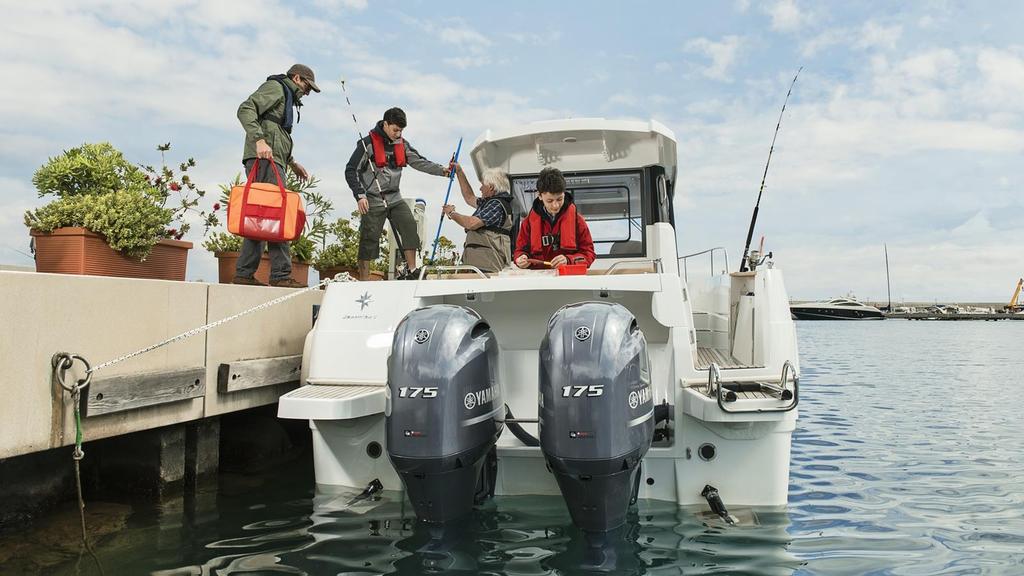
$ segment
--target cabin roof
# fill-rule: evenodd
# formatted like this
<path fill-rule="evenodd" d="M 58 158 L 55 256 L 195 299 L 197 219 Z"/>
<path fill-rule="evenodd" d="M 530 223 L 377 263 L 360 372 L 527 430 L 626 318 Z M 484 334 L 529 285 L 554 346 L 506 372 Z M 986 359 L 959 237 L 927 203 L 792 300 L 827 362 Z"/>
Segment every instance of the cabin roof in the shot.
<path fill-rule="evenodd" d="M 543 121 L 494 130 L 486 130 L 474 141 L 471 157 L 478 175 L 488 168 L 500 167 L 512 174 L 534 174 L 549 165 L 567 172 L 633 169 L 653 165 L 663 165 L 671 180 L 675 180 L 677 159 L 675 134 L 658 121 L 610 120 L 602 118 L 578 118 Z"/>

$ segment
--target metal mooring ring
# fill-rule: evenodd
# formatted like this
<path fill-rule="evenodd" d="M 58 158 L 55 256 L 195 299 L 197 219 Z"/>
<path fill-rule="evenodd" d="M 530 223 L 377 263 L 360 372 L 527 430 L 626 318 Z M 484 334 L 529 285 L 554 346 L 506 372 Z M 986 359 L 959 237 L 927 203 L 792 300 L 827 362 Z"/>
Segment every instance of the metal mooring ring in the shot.
<path fill-rule="evenodd" d="M 66 391 L 70 393 L 80 390 L 88 386 L 91 380 L 91 366 L 85 358 L 76 354 L 59 353 L 54 358 L 54 371 L 59 385 Z M 74 360 L 78 360 L 84 365 L 86 370 L 85 377 L 78 380 L 74 386 L 68 386 L 65 381 L 65 373 L 73 366 Z"/>

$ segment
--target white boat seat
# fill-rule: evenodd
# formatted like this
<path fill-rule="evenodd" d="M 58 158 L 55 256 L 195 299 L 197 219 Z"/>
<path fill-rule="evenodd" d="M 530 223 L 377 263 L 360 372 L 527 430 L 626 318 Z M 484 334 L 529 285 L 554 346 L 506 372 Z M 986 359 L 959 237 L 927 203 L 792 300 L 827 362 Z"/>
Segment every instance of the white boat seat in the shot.
<path fill-rule="evenodd" d="M 282 418 L 312 420 L 346 420 L 385 412 L 385 387 L 378 385 L 310 385 L 303 386 L 280 397 L 278 409 L 278 417 Z"/>

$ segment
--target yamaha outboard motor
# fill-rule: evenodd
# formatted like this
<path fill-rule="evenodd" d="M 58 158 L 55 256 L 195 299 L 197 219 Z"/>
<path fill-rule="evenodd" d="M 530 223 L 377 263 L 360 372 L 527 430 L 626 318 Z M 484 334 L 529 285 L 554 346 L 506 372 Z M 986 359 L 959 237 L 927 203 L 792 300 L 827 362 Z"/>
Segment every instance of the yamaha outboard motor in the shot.
<path fill-rule="evenodd" d="M 488 324 L 473 310 L 453 305 L 436 305 L 414 310 L 400 322 L 394 334 L 392 352 L 388 362 L 388 384 L 385 409 L 387 450 L 392 464 L 403 480 L 417 517 L 425 522 L 446 522 L 469 513 L 481 488 L 478 484 L 494 477 L 480 472 L 501 431 L 504 405 L 498 380 L 498 343 Z M 493 493 L 493 485 L 481 489 Z"/>
<path fill-rule="evenodd" d="M 646 341 L 633 315 L 622 305 L 600 302 L 588 302 L 563 307 L 552 316 L 540 350 L 540 444 L 549 468 L 555 476 L 575 525 L 586 532 L 606 532 L 624 524 L 628 508 L 634 500 L 638 486 L 640 461 L 650 447 L 654 425 L 654 412 Z"/>

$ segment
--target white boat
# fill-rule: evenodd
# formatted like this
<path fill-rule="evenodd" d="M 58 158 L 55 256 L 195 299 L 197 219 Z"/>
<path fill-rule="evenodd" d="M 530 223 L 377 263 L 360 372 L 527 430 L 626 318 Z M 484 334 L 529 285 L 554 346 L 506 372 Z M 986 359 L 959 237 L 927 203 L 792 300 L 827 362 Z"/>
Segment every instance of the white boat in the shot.
<path fill-rule="evenodd" d="M 642 371 L 657 421 L 649 447 L 638 464 L 634 488 L 636 497 L 707 507 L 711 486 L 729 507 L 777 507 L 787 504 L 791 437 L 797 417 L 799 361 L 795 333 L 782 273 L 769 262 L 753 271 L 713 274 L 690 285 L 683 270 L 688 257 L 692 277 L 696 255 L 679 257 L 672 205 L 678 169 L 675 134 L 658 122 L 570 119 L 483 132 L 470 153 L 477 173 L 496 166 L 509 172 L 518 212 L 531 204 L 536 176 L 546 166 L 560 167 L 594 236 L 598 258 L 587 275 L 558 276 L 537 272 L 508 272 L 487 276 L 465 267 L 452 276 L 429 275 L 418 281 L 338 282 L 328 285 L 315 325 L 305 341 L 300 388 L 280 398 L 279 417 L 309 420 L 313 437 L 316 483 L 321 491 L 367 488 L 376 480 L 387 490 L 403 490 L 403 482 L 388 454 L 386 413 L 397 399 L 398 389 L 389 391 L 389 358 L 406 315 L 423 307 L 458 306 L 483 320 L 497 343 L 496 402 L 503 400 L 526 433 L 535 437 L 546 424 L 538 404 L 542 352 L 556 314 L 579 302 L 615 303 L 633 315 L 647 345 Z M 497 437 L 493 493 L 500 495 L 560 494 L 559 486 L 541 447 L 529 445 L 506 429 Z M 733 220 L 747 209 L 738 205 L 734 213 L 708 216 Z M 422 396 L 445 394 L 424 386 Z M 427 330 L 418 330 L 417 341 L 431 337 Z M 504 410 L 496 408 L 499 432 Z M 720 247 L 696 254 L 722 254 Z"/>
<path fill-rule="evenodd" d="M 835 298 L 825 302 L 809 302 L 790 305 L 790 311 L 795 318 L 801 320 L 877 320 L 884 319 L 883 313 L 876 307 L 862 303 L 851 296 Z"/>

